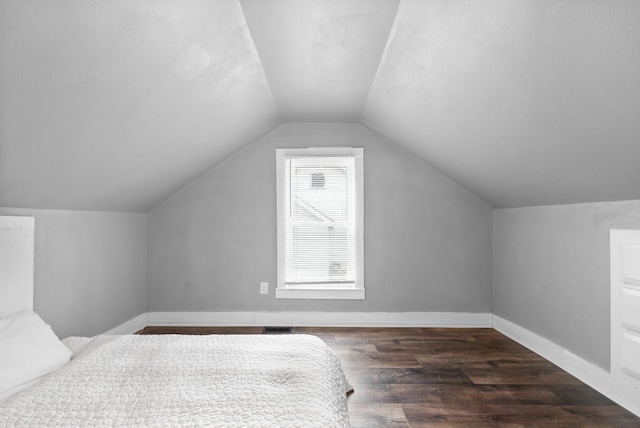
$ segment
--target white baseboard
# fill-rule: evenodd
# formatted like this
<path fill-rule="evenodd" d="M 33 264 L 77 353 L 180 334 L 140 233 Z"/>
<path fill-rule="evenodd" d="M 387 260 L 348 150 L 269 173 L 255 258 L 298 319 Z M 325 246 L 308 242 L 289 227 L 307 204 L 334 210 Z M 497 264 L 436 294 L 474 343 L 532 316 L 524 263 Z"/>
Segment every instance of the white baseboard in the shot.
<path fill-rule="evenodd" d="M 397 313 L 383 312 L 360 312 L 356 313 L 348 312 L 148 312 L 147 325 L 214 326 L 310 326 L 323 327 L 457 327 L 492 328 L 492 313 L 406 312 Z"/>
<path fill-rule="evenodd" d="M 607 371 L 587 361 L 545 338 L 518 325 L 494 315 L 493 327 L 498 331 L 533 351 L 593 388 L 599 392 L 636 415 L 640 417 L 640 391 L 630 384 L 612 375 Z"/>
<path fill-rule="evenodd" d="M 124 323 L 104 333 L 104 335 L 111 335 L 132 334 L 144 328 L 147 324 L 147 313 L 143 313 Z"/>

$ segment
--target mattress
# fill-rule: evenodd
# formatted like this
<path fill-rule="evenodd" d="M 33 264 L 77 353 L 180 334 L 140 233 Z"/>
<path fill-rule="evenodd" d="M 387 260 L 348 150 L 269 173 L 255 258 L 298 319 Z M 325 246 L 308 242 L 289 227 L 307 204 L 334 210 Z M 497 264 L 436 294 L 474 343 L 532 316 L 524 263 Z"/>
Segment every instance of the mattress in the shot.
<path fill-rule="evenodd" d="M 314 427 L 345 427 L 349 425 L 346 392 L 351 388 L 333 351 L 317 337 L 308 335 L 217 335 L 197 336 L 175 335 L 127 335 L 66 339 L 64 343 L 75 352 L 71 362 L 27 389 L 0 402 L 0 426 L 115 426 Z"/>

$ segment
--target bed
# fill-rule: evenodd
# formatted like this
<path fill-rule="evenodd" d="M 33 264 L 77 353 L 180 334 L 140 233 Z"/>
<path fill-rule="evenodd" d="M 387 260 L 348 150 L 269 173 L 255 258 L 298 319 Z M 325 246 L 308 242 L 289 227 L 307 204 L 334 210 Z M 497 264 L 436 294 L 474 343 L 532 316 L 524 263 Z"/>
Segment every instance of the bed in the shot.
<path fill-rule="evenodd" d="M 37 368 L 34 379 L 13 379 L 19 386 L 0 401 L 0 426 L 156 426 L 345 427 L 349 425 L 346 394 L 351 388 L 333 351 L 317 337 L 308 335 L 219 335 L 197 336 L 175 335 L 141 335 L 97 336 L 93 338 L 70 337 L 60 341 L 51 337 L 52 331 L 32 310 L 24 310 L 0 320 L 0 372 L 0 383 L 26 368 Z M 7 329 L 7 320 L 11 317 L 17 318 L 31 330 L 27 334 L 15 335 L 16 326 Z M 45 338 L 36 344 L 16 343 L 16 337 L 31 338 L 40 336 Z M 31 355 L 21 360 L 20 352 L 31 349 Z M 14 370 L 7 369 L 13 363 Z M 53 358 L 56 362 L 44 361 Z"/>

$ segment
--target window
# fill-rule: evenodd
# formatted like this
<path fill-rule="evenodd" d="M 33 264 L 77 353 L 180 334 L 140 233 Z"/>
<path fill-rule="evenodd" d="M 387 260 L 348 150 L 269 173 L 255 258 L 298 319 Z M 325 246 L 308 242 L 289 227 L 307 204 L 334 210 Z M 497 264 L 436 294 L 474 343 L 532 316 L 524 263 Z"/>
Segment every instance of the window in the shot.
<path fill-rule="evenodd" d="M 278 270 L 277 298 L 323 299 L 364 299 L 363 255 L 363 148 L 333 148 L 276 149 L 277 176 Z"/>

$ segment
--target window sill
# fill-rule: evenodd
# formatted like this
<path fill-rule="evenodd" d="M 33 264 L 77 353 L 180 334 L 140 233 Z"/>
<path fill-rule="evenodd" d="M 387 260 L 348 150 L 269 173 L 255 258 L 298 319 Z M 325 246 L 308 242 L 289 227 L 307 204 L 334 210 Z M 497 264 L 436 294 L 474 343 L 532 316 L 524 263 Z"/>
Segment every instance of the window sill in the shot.
<path fill-rule="evenodd" d="M 288 299 L 316 299 L 339 300 L 365 300 L 365 289 L 305 289 L 283 288 L 276 288 L 275 293 L 275 298 Z"/>

